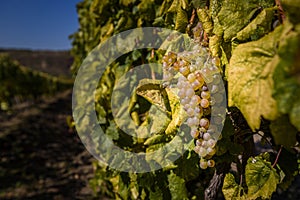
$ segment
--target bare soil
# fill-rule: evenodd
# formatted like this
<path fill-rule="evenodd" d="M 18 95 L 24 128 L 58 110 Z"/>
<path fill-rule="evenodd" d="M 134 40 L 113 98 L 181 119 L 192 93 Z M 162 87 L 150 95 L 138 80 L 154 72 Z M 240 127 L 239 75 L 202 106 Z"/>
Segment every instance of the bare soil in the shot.
<path fill-rule="evenodd" d="M 80 140 L 75 130 L 69 128 L 66 122 L 66 118 L 71 115 L 71 89 L 59 94 L 54 97 L 43 98 L 35 102 L 28 102 L 15 106 L 11 114 L 4 113 L 0 113 L 0 199 L 4 200 L 13 199 L 54 199 L 58 200 L 63 199 L 93 199 L 93 192 L 90 188 L 88 182 L 93 175 L 92 163 L 94 159 L 86 150 Z"/>

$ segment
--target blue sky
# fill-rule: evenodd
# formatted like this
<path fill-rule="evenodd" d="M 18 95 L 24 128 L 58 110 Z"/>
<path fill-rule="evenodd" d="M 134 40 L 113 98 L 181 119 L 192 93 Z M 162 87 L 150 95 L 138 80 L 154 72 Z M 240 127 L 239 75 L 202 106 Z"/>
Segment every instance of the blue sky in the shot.
<path fill-rule="evenodd" d="M 75 32 L 78 28 L 78 23 L 76 9 L 76 4 L 82 0 L 0 0 L 0 47 L 13 48 L 43 49 L 56 50 L 63 50 L 71 48 L 71 42 L 68 38 L 69 35 Z"/>

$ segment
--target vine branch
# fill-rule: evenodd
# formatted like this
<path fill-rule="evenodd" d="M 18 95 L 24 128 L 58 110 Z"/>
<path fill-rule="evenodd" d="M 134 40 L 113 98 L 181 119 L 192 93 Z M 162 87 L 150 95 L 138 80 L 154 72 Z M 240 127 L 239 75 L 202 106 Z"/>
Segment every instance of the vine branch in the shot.
<path fill-rule="evenodd" d="M 281 145 L 276 157 L 276 158 L 272 166 L 274 168 L 277 163 L 282 150 L 283 146 Z"/>

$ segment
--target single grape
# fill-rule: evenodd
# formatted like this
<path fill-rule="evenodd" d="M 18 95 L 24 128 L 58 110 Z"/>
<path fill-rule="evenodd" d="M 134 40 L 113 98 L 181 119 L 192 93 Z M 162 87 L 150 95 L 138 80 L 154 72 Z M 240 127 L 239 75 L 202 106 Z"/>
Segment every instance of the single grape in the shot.
<path fill-rule="evenodd" d="M 211 139 L 211 135 L 210 134 L 206 132 L 206 133 L 203 134 L 203 139 L 207 141 L 210 139 Z"/>
<path fill-rule="evenodd" d="M 200 71 L 195 71 L 195 76 L 198 81 L 199 81 L 200 85 L 203 85 L 204 83 L 205 82 L 203 77 Z"/>
<path fill-rule="evenodd" d="M 201 101 L 201 98 L 197 95 L 195 95 L 191 97 L 191 102 L 190 103 L 194 105 L 199 105 Z"/>
<path fill-rule="evenodd" d="M 193 83 L 196 79 L 195 75 L 192 73 L 188 75 L 187 78 L 190 83 Z"/>
<path fill-rule="evenodd" d="M 207 169 L 208 165 L 206 161 L 204 159 L 202 160 L 201 158 L 200 163 L 200 165 L 199 165 L 201 169 Z"/>
<path fill-rule="evenodd" d="M 193 107 L 192 109 L 191 107 L 186 110 L 186 111 L 188 115 L 188 116 L 192 117 L 190 116 L 194 116 L 195 113 Z M 189 105 L 188 103 L 187 105 Z"/>
<path fill-rule="evenodd" d="M 198 80 L 195 80 L 195 81 L 191 83 L 192 88 L 196 91 L 196 90 L 200 89 L 202 85 L 201 84 Z"/>
<path fill-rule="evenodd" d="M 206 85 L 202 86 L 202 89 L 200 90 L 204 91 L 208 91 L 208 87 Z"/>
<path fill-rule="evenodd" d="M 185 67 L 180 67 L 179 71 L 182 75 L 187 76 L 189 74 L 189 70 L 188 67 L 183 66 Z"/>
<path fill-rule="evenodd" d="M 206 118 L 201 118 L 200 121 L 199 125 L 202 127 L 205 127 L 203 128 L 208 129 L 209 125 L 210 124 L 208 119 Z"/>
<path fill-rule="evenodd" d="M 163 66 L 165 69 L 168 65 L 168 63 L 167 62 L 163 62 Z"/>
<path fill-rule="evenodd" d="M 213 160 L 208 160 L 207 162 L 207 166 L 210 167 L 214 167 L 215 165 L 215 161 Z"/>
<path fill-rule="evenodd" d="M 203 147 L 201 146 L 199 150 L 199 156 L 204 157 L 207 155 L 207 150 Z M 203 144 L 202 143 L 202 145 L 203 145 Z"/>
<path fill-rule="evenodd" d="M 196 146 L 202 146 L 203 139 L 197 139 L 196 142 Z"/>
<path fill-rule="evenodd" d="M 207 154 L 211 156 L 215 155 L 216 152 L 215 148 L 209 147 L 207 147 Z"/>
<path fill-rule="evenodd" d="M 208 145 L 207 141 L 203 140 L 201 145 L 203 148 L 207 148 L 208 146 Z M 206 153 L 208 153 L 207 151 Z"/>
<path fill-rule="evenodd" d="M 201 99 L 200 106 L 201 104 L 201 107 L 206 108 L 210 107 L 208 106 L 210 105 L 208 100 L 206 99 Z"/>
<path fill-rule="evenodd" d="M 186 97 L 189 97 L 190 98 L 194 96 L 195 94 L 194 90 L 192 88 L 188 88 L 186 91 Z"/>
<path fill-rule="evenodd" d="M 210 97 L 210 92 L 208 91 L 202 91 L 201 94 L 201 98 L 204 99 L 209 99 Z"/>
<path fill-rule="evenodd" d="M 195 145 L 194 150 L 198 155 L 199 153 L 199 151 L 201 147 L 200 146 L 196 146 Z"/>
<path fill-rule="evenodd" d="M 173 66 L 174 70 L 179 71 L 179 69 L 180 67 L 178 62 L 176 60 L 173 64 Z"/>
<path fill-rule="evenodd" d="M 199 135 L 199 131 L 196 129 L 192 129 L 190 133 L 193 138 L 196 139 L 197 139 Z"/>
<path fill-rule="evenodd" d="M 212 148 L 214 148 L 216 144 L 216 141 L 213 139 L 209 139 L 208 141 L 208 145 Z"/>

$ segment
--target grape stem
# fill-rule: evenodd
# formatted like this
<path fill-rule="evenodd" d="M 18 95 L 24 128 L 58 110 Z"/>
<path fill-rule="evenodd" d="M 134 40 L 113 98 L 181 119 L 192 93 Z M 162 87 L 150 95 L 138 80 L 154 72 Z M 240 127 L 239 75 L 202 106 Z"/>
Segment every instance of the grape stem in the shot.
<path fill-rule="evenodd" d="M 281 145 L 276 157 L 276 158 L 272 166 L 274 168 L 277 163 L 282 150 L 282 147 L 284 146 Z"/>

